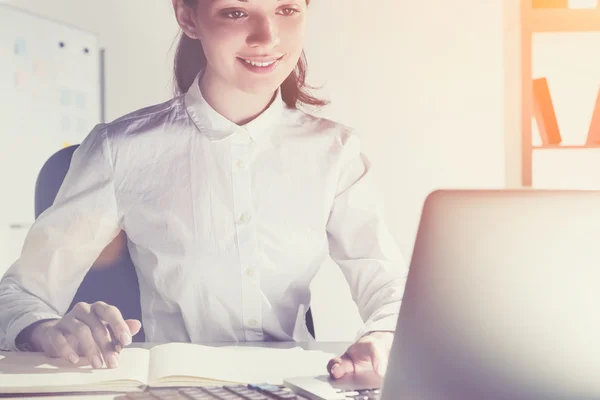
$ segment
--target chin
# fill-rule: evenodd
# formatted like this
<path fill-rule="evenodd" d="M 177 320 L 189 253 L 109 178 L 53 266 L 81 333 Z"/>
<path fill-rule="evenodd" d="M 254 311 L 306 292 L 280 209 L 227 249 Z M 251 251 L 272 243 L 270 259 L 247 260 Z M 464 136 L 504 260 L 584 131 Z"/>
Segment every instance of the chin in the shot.
<path fill-rule="evenodd" d="M 255 86 L 250 86 L 246 85 L 242 87 L 240 87 L 240 90 L 247 94 L 255 96 L 260 96 L 262 99 L 262 96 L 271 96 L 278 88 L 278 86 L 264 86 L 264 85 L 259 87 Z"/>
<path fill-rule="evenodd" d="M 241 90 L 249 94 L 262 95 L 267 95 L 271 94 L 277 90 L 281 85 L 285 79 L 277 78 L 279 79 L 259 80 L 250 80 L 246 78 L 241 80 L 238 86 Z"/>

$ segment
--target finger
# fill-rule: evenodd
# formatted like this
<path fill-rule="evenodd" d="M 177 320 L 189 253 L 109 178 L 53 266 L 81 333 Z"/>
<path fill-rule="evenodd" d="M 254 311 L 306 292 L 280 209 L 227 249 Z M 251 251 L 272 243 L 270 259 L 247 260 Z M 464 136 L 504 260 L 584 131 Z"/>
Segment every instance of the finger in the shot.
<path fill-rule="evenodd" d="M 57 329 L 49 329 L 45 336 L 46 340 L 41 344 L 45 354 L 54 357 L 58 357 L 67 360 L 73 364 L 77 364 L 79 361 L 79 357 L 76 348 L 70 345 L 70 344 L 65 337 L 62 332 Z"/>
<path fill-rule="evenodd" d="M 331 371 L 333 366 L 337 364 L 341 364 L 342 360 L 341 361 L 341 357 L 335 357 L 330 360 L 327 365 L 327 369 L 330 373 Z"/>
<path fill-rule="evenodd" d="M 79 344 L 80 351 L 90 362 L 94 368 L 102 368 L 103 365 L 100 352 L 89 327 L 81 321 L 72 317 L 65 316 L 56 326 L 65 333 L 75 336 Z"/>
<path fill-rule="evenodd" d="M 333 378 L 338 379 L 342 377 L 346 374 L 355 372 L 355 367 L 353 362 L 347 354 L 345 354 L 341 357 L 335 358 L 330 361 L 330 364 L 328 369 L 330 374 Z"/>
<path fill-rule="evenodd" d="M 109 368 L 114 368 L 118 366 L 118 357 L 117 352 L 114 347 L 109 332 L 104 324 L 94 313 L 84 313 L 82 312 L 75 315 L 78 319 L 89 327 L 93 338 L 102 355 L 102 357 Z"/>
<path fill-rule="evenodd" d="M 96 314 L 101 320 L 107 323 L 115 334 L 117 339 L 120 341 L 123 346 L 129 346 L 132 342 L 132 334 L 127 323 L 124 320 L 120 311 L 115 307 L 102 302 L 96 302 L 91 306 L 92 312 Z"/>
<path fill-rule="evenodd" d="M 66 338 L 67 342 L 71 347 L 77 354 L 84 354 L 80 351 L 82 350 L 79 348 L 79 343 L 76 337 L 70 334 L 65 334 L 64 337 Z"/>
<path fill-rule="evenodd" d="M 372 341 L 364 341 L 357 343 L 348 350 L 348 354 L 353 361 L 357 370 L 363 371 L 369 370 L 373 371 L 379 375 L 384 376 L 387 366 L 387 359 L 381 350 L 381 346 Z"/>
<path fill-rule="evenodd" d="M 372 364 L 373 369 L 380 377 L 384 377 L 387 367 L 387 363 L 385 359 L 382 354 L 376 346 L 371 346 L 370 352 L 370 356 Z"/>
<path fill-rule="evenodd" d="M 386 353 L 382 350 L 382 345 L 374 342 L 367 343 L 367 351 L 369 354 L 371 360 L 373 371 L 375 371 L 380 377 L 384 376 L 387 369 L 387 357 Z"/>
<path fill-rule="evenodd" d="M 111 339 L 111 344 L 112 350 L 114 350 L 119 355 L 123 348 L 123 346 L 120 341 L 117 337 L 110 325 L 107 324 L 105 325 L 109 333 L 109 335 Z"/>
<path fill-rule="evenodd" d="M 127 319 L 129 320 L 125 320 L 125 321 L 128 326 L 132 336 L 135 336 L 141 329 L 141 323 L 139 320 L 133 319 Z"/>

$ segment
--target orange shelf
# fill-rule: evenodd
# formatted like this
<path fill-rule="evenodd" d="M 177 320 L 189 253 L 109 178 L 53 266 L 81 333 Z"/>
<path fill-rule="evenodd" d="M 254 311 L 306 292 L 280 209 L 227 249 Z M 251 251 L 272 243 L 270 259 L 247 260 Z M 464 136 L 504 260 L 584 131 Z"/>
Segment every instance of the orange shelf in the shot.
<path fill-rule="evenodd" d="M 573 149 L 596 149 L 600 148 L 600 144 L 596 145 L 552 145 L 534 146 L 531 147 L 535 150 L 552 150 Z"/>
<path fill-rule="evenodd" d="M 600 32 L 600 9 L 532 9 L 530 19 L 532 32 L 591 32 L 595 31 Z"/>

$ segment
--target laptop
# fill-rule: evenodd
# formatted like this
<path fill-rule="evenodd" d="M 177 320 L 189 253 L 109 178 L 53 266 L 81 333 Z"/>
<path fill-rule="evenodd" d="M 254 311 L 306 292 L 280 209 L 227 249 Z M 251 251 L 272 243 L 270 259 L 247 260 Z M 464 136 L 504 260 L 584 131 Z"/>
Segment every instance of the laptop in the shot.
<path fill-rule="evenodd" d="M 383 382 L 372 376 L 350 376 L 341 381 L 333 381 L 326 376 L 289 378 L 284 382 L 287 387 L 309 399 L 379 398 L 383 400 L 412 399 L 577 399 L 600 398 L 600 191 L 589 191 L 525 190 L 440 190 L 428 195 L 422 211 L 405 292 L 386 375 Z"/>

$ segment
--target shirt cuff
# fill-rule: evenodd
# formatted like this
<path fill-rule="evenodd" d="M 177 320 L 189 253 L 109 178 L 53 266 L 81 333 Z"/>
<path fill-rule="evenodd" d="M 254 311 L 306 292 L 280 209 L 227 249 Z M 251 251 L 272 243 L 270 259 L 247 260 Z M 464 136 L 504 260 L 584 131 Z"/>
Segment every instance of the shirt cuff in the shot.
<path fill-rule="evenodd" d="M 373 321 L 367 321 L 362 329 L 358 333 L 356 339 L 357 340 L 369 333 L 379 331 L 391 332 L 395 332 L 397 324 L 398 319 L 398 315 L 390 315 L 383 318 Z"/>
<path fill-rule="evenodd" d="M 15 319 L 8 327 L 6 338 L 7 343 L 5 345 L 8 347 L 9 351 L 31 351 L 26 347 L 17 347 L 16 340 L 17 336 L 26 328 L 32 324 L 41 320 L 60 319 L 59 315 L 51 313 L 43 313 L 27 313 Z"/>

